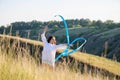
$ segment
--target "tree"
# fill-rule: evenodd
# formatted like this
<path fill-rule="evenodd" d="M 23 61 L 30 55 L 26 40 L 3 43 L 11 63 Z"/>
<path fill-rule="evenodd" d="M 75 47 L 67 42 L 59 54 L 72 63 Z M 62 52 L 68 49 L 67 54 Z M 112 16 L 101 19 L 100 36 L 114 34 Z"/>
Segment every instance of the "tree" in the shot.
<path fill-rule="evenodd" d="M 112 20 L 108 20 L 103 23 L 107 24 L 113 24 L 115 22 Z"/>
<path fill-rule="evenodd" d="M 90 20 L 88 19 L 82 19 L 84 18 L 80 19 L 80 25 L 84 27 L 86 26 L 90 26 L 92 24 Z"/>
<path fill-rule="evenodd" d="M 5 26 L 1 26 L 0 29 L 0 34 L 3 34 Z"/>
<path fill-rule="evenodd" d="M 102 28 L 104 25 L 102 21 L 101 20 L 97 20 L 99 21 L 96 21 L 95 26 L 98 26 L 96 27 Z"/>

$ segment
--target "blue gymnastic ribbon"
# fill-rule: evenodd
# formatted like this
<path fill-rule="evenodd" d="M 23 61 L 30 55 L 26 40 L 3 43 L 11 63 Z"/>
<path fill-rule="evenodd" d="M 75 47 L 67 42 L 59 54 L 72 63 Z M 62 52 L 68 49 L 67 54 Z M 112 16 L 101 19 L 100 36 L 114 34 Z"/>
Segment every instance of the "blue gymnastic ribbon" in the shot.
<path fill-rule="evenodd" d="M 67 42 L 68 46 L 63 52 L 56 57 L 55 61 L 56 61 L 63 56 L 68 56 L 68 55 L 73 53 L 77 51 L 78 50 L 83 47 L 83 45 L 87 42 L 85 38 L 81 37 L 77 38 L 70 43 L 69 37 L 68 26 L 65 20 L 61 15 L 56 15 L 58 16 L 63 20 L 66 31 Z M 70 45 L 73 44 L 79 40 L 83 40 L 84 42 L 77 48 L 76 49 L 69 52 Z M 55 17 L 56 17 L 56 16 L 55 15 Z"/>

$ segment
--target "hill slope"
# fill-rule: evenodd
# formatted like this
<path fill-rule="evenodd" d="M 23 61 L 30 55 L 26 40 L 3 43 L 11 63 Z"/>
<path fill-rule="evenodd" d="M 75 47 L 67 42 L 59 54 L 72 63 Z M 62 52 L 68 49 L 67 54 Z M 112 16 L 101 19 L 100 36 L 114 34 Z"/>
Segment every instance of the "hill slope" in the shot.
<path fill-rule="evenodd" d="M 91 54 L 82 53 L 78 51 L 78 52 L 76 52 L 75 53 L 70 55 L 74 59 L 86 64 L 87 63 L 89 65 L 93 66 L 92 66 L 102 70 L 104 70 L 107 71 L 115 75 L 117 75 L 120 76 L 120 67 L 119 67 L 120 66 L 120 63 L 114 61 L 112 61 L 102 57 L 98 57 L 99 56 L 91 55 Z M 24 38 L 15 37 L 16 36 L 0 35 L 1 41 L 2 44 L 1 45 L 2 47 L 0 47 L 1 48 L 0 51 L 4 51 L 5 50 L 6 54 L 10 54 L 10 51 L 7 50 L 11 50 L 12 52 L 15 52 L 14 55 L 16 54 L 16 49 L 15 48 L 17 48 L 16 46 L 18 46 L 18 45 L 15 44 L 20 44 L 20 41 L 22 44 L 24 43 L 30 45 L 31 44 L 31 45 L 34 45 L 34 46 L 32 46 L 33 48 L 32 48 L 32 51 L 33 49 L 37 50 L 37 53 L 33 51 L 33 53 L 30 53 L 30 51 L 29 50 L 31 50 L 30 46 L 28 48 L 24 48 L 24 46 L 23 45 L 20 46 L 20 45 L 19 45 L 19 47 L 21 47 L 20 49 L 17 49 L 17 50 L 20 50 L 20 51 L 17 51 L 18 54 L 25 54 L 21 52 L 24 52 L 24 50 L 21 50 L 21 48 L 23 49 L 27 49 L 29 53 L 29 54 L 32 54 L 35 55 L 35 57 L 37 57 L 37 55 L 39 55 L 40 54 L 40 52 L 38 48 L 36 49 L 36 46 L 43 46 L 43 43 L 39 41 L 30 40 L 30 39 L 24 39 Z M 9 42 L 10 40 L 14 40 L 14 42 L 13 43 L 11 43 L 11 45 L 10 44 Z M 61 53 L 63 50 L 60 50 L 56 52 Z M 6 44 L 9 44 L 7 47 Z M 77 65 L 79 65 L 78 63 Z M 16 42 L 16 41 L 18 41 Z M 3 46 L 3 45 L 5 45 Z M 11 45 L 13 45 L 11 46 Z M 35 45 L 37 45 L 35 46 Z M 1 52 L 1 53 L 3 53 Z M 73 65 L 73 64 L 71 63 Z M 4 44 L 3 44 L 4 43 Z M 13 48 L 12 48 L 13 47 Z M 35 47 L 35 48 L 34 48 Z M 11 49 L 12 49 L 12 50 Z M 26 52 L 26 51 L 25 52 Z"/>
<path fill-rule="evenodd" d="M 120 53 L 119 55 L 120 51 L 120 28 L 111 29 L 105 30 L 101 30 L 94 28 L 89 28 L 85 27 L 87 28 L 73 28 L 69 29 L 70 40 L 72 41 L 74 39 L 78 37 L 85 37 L 87 40 L 87 42 L 85 46 L 84 45 L 84 50 L 88 53 L 94 54 L 97 55 L 102 56 L 113 59 L 113 58 L 117 60 L 118 61 L 120 61 Z M 61 42 L 59 43 L 64 42 L 62 43 L 66 42 L 66 37 L 65 30 L 63 29 L 58 31 L 57 30 L 54 34 L 53 32 L 53 35 L 56 35 L 57 39 Z"/>
<path fill-rule="evenodd" d="M 78 37 L 85 37 L 87 40 L 87 42 L 82 51 L 92 54 L 93 54 L 106 57 L 112 59 L 119 61 L 120 61 L 120 40 L 120 23 L 116 23 L 110 20 L 103 22 L 101 20 L 95 21 L 94 20 L 92 21 L 88 19 L 78 19 L 74 20 L 73 19 L 69 20 L 66 20 L 68 24 L 69 30 L 70 41 Z M 19 35 L 20 37 L 33 39 L 36 40 L 40 40 L 40 35 L 43 31 L 43 26 L 48 25 L 49 29 L 46 36 L 55 35 L 58 43 L 67 43 L 66 38 L 65 30 L 64 25 L 62 21 L 54 21 L 42 22 L 34 20 L 30 22 L 23 22 L 25 21 L 19 22 L 17 22 L 11 23 L 12 27 L 10 26 L 9 25 L 6 29 L 4 26 L 0 27 L 0 33 L 3 34 L 3 33 L 6 34 Z M 74 45 L 77 46 L 77 44 Z"/>

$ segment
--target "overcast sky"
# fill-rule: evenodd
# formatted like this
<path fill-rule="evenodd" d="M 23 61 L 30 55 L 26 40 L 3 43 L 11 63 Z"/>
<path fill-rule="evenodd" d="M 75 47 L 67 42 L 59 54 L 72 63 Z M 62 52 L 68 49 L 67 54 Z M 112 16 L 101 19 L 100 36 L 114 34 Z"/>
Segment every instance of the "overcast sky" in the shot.
<path fill-rule="evenodd" d="M 110 20 L 114 20 L 116 22 L 120 22 L 120 0 L 0 0 L 0 26 L 3 25 L 7 25 L 13 22 L 18 21 L 25 21 L 25 22 L 34 20 L 43 21 L 56 20 L 60 20 L 57 18 L 53 16 L 58 14 L 62 15 L 65 19 L 72 19 L 89 18 L 91 20 L 99 20 L 99 19 L 103 21 L 110 19 Z"/>

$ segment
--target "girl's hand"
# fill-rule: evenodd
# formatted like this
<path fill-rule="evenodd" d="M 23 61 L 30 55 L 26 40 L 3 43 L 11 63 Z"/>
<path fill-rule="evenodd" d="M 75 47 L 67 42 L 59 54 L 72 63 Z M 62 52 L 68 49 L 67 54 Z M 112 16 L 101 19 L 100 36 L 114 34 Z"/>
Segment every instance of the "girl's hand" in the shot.
<path fill-rule="evenodd" d="M 74 45 L 75 44 L 70 44 L 70 47 L 73 47 Z"/>
<path fill-rule="evenodd" d="M 48 28 L 46 25 L 44 28 L 44 32 L 45 32 L 49 29 Z"/>

